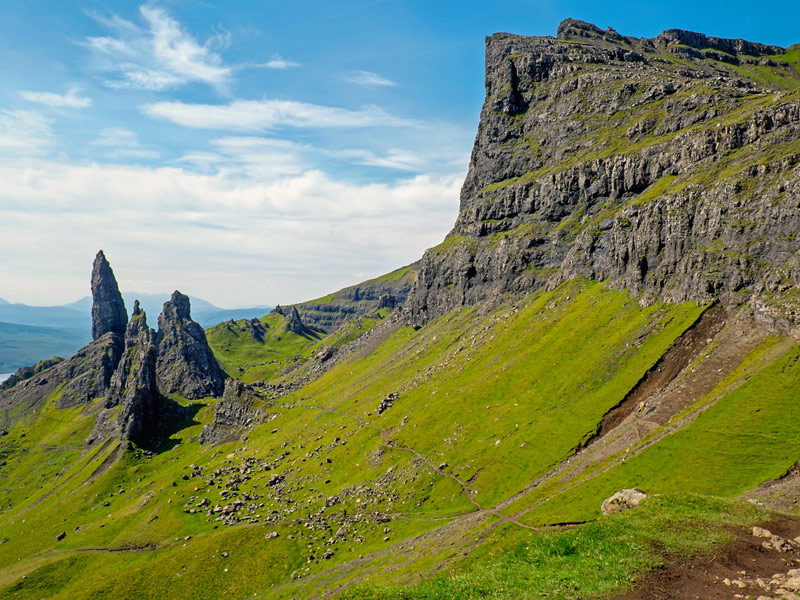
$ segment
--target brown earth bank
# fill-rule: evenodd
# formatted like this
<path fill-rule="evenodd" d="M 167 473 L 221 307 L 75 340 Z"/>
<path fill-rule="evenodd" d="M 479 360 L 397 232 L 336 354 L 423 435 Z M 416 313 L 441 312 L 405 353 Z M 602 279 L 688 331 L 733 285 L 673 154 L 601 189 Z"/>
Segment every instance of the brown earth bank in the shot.
<path fill-rule="evenodd" d="M 759 528 L 746 529 L 736 528 L 731 532 L 735 537 L 730 543 L 715 550 L 712 554 L 690 558 L 669 558 L 663 567 L 656 570 L 640 582 L 635 589 L 621 596 L 617 596 L 614 600 L 734 600 L 741 599 L 764 600 L 771 599 L 800 600 L 800 516 L 777 515 Z"/>

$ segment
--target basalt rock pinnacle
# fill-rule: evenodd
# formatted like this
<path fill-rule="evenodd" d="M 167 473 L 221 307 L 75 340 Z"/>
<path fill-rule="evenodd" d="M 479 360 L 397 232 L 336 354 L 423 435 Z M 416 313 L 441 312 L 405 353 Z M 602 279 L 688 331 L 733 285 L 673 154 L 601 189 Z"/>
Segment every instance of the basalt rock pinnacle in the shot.
<path fill-rule="evenodd" d="M 208 344 L 204 331 L 200 325 L 191 319 L 189 297 L 175 290 L 170 300 L 166 302 L 158 321 L 159 329 L 156 342 L 158 347 L 157 371 L 159 388 L 163 394 L 178 394 L 190 399 L 197 399 L 209 396 L 221 396 L 224 390 L 224 376 Z"/>
<path fill-rule="evenodd" d="M 91 278 L 91 288 L 93 300 L 92 313 L 92 338 L 95 340 L 109 332 L 123 336 L 125 332 L 128 319 L 123 299 L 113 272 L 102 250 L 100 250 L 94 260 Z"/>
<path fill-rule="evenodd" d="M 111 380 L 110 388 L 105 403 L 105 411 L 98 418 L 94 432 L 87 442 L 91 443 L 96 440 L 115 435 L 123 439 L 141 443 L 152 434 L 158 423 L 159 395 L 156 380 L 156 349 L 153 330 L 147 325 L 146 314 L 140 308 L 137 300 L 130 321 L 127 326 L 125 337 L 125 350 Z"/>

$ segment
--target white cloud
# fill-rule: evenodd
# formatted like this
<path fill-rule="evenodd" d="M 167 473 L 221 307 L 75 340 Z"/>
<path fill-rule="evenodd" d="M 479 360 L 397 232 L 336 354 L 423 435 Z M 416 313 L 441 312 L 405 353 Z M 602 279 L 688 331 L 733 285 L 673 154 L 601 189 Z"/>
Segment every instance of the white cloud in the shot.
<path fill-rule="evenodd" d="M 154 149 L 140 144 L 137 133 L 121 128 L 116 127 L 114 128 L 106 128 L 102 130 L 97 138 L 91 142 L 91 145 L 109 149 L 103 154 L 107 158 L 155 159 L 160 157 L 160 153 Z"/>
<path fill-rule="evenodd" d="M 249 180 L 218 173 L 205 176 L 182 169 L 99 165 L 77 166 L 43 163 L 23 169 L 0 165 L 0 238 L 8 247 L 22 248 L 13 261 L 0 261 L 0 281 L 17 294 L 12 300 L 49 304 L 71 301 L 85 294 L 92 257 L 100 247 L 107 252 L 123 288 L 145 292 L 166 291 L 177 288 L 221 305 L 286 303 L 308 299 L 415 261 L 426 248 L 439 242 L 451 226 L 457 210 L 461 175 L 445 177 L 417 176 L 390 184 L 356 184 L 336 180 L 317 170 L 263 180 Z M 216 144 L 247 152 L 258 146 L 257 141 L 229 139 Z M 266 141 L 265 146 L 279 151 L 283 144 Z"/>
<path fill-rule="evenodd" d="M 300 65 L 293 61 L 285 59 L 278 54 L 272 56 L 270 60 L 258 66 L 273 69 L 280 70 L 284 70 L 290 68 L 298 67 Z"/>
<path fill-rule="evenodd" d="M 367 87 L 385 87 L 396 86 L 398 83 L 372 72 L 366 71 L 359 71 L 345 77 L 345 80 L 355 84 Z"/>
<path fill-rule="evenodd" d="M 79 96 L 77 88 L 72 88 L 65 94 L 61 94 L 49 92 L 20 91 L 20 95 L 27 101 L 46 105 L 55 108 L 87 108 L 91 106 L 92 102 L 90 98 Z"/>
<path fill-rule="evenodd" d="M 143 28 L 117 16 L 109 18 L 92 15 L 94 19 L 112 31 L 114 35 L 87 38 L 84 45 L 91 49 L 101 61 L 102 69 L 118 73 L 118 77 L 108 83 L 113 87 L 152 90 L 157 91 L 175 87 L 191 82 L 204 83 L 224 92 L 229 84 L 232 70 L 224 64 L 222 58 L 213 48 L 225 48 L 230 41 L 229 34 L 216 33 L 204 44 L 200 44 L 195 38 L 163 9 L 149 4 L 140 7 L 140 12 L 148 27 Z"/>
<path fill-rule="evenodd" d="M 379 155 L 372 151 L 360 149 L 358 150 L 345 150 L 339 154 L 352 158 L 355 163 L 361 165 L 411 171 L 421 171 L 430 161 L 418 151 L 414 153 L 398 149 L 389 149 L 385 155 Z"/>
<path fill-rule="evenodd" d="M 230 103 L 221 105 L 201 104 L 190 104 L 177 101 L 156 103 L 144 105 L 140 109 L 148 116 L 167 120 L 186 127 L 206 129 L 222 129 L 246 131 L 259 131 L 284 127 L 310 128 L 315 127 L 323 128 L 392 127 L 405 127 L 418 125 L 413 121 L 396 117 L 378 107 L 370 106 L 355 110 L 320 105 L 294 101 L 276 100 L 252 101 L 238 100 Z"/>
<path fill-rule="evenodd" d="M 53 137 L 50 125 L 52 121 L 33 111 L 19 110 L 14 111 L 0 110 L 0 155 L 11 160 L 46 155 L 53 146 Z"/>

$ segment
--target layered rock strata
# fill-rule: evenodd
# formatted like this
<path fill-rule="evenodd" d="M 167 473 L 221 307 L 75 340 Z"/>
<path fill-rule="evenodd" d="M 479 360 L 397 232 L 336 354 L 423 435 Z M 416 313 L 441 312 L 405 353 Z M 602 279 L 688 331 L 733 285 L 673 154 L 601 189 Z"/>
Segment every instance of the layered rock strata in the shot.
<path fill-rule="evenodd" d="M 793 291 L 800 282 L 800 208 L 800 72 L 783 48 L 738 40 L 728 40 L 672 29 L 652 39 L 631 38 L 578 21 L 568 20 L 559 25 L 557 38 L 495 34 L 486 42 L 486 97 L 454 228 L 443 243 L 425 253 L 407 307 L 409 321 L 417 326 L 453 309 L 509 293 L 526 292 L 579 276 L 603 281 L 640 295 L 646 304 L 654 300 L 747 303 L 774 324 L 795 324 L 800 313 Z"/>

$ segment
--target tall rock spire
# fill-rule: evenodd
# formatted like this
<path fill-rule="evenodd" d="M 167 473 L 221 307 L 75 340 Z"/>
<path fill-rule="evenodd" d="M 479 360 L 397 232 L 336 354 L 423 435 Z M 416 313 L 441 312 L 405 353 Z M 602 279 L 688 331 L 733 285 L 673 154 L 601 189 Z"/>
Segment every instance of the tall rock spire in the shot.
<path fill-rule="evenodd" d="M 92 313 L 92 336 L 95 340 L 107 333 L 112 332 L 124 336 L 128 320 L 126 309 L 113 272 L 102 250 L 100 250 L 96 256 L 94 261 L 91 280 L 91 287 L 93 300 Z"/>

